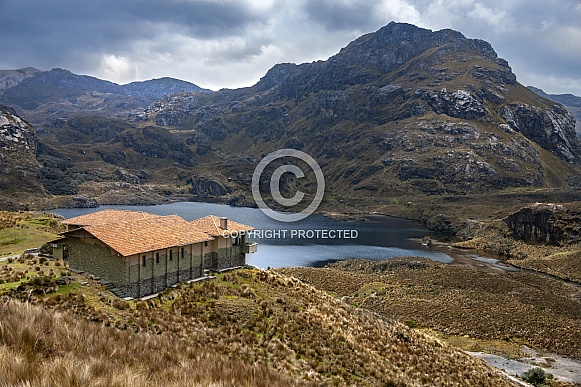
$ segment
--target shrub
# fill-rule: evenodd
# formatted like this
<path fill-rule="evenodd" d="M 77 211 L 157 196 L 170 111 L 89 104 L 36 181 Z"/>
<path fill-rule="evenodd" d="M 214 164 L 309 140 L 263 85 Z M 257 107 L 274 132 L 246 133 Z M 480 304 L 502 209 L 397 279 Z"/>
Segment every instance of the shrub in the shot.
<path fill-rule="evenodd" d="M 521 377 L 525 381 L 534 385 L 535 386 L 541 386 L 545 385 L 546 380 L 546 376 L 545 372 L 542 368 L 538 367 L 535 367 L 523 373 Z"/>
<path fill-rule="evenodd" d="M 14 262 L 14 258 L 12 257 L 10 257 L 7 259 L 8 263 L 13 263 Z"/>
<path fill-rule="evenodd" d="M 43 244 L 40 248 L 40 253 L 43 254 L 52 255 L 53 251 L 52 249 L 52 245 L 47 243 L 48 244 Z"/>

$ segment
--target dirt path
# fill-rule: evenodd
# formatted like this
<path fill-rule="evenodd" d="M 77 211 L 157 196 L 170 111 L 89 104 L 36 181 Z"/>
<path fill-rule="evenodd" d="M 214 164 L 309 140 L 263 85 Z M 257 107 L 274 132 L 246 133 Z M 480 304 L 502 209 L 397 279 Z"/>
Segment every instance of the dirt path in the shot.
<path fill-rule="evenodd" d="M 541 367 L 548 374 L 553 374 L 556 379 L 562 381 L 581 384 L 581 361 L 568 358 L 553 354 L 541 354 L 523 345 L 523 351 L 529 354 L 529 357 L 517 359 L 509 359 L 496 355 L 479 352 L 466 352 L 471 355 L 483 360 L 488 364 L 496 368 L 503 370 L 510 375 L 520 375 L 525 372 L 534 367 Z"/>

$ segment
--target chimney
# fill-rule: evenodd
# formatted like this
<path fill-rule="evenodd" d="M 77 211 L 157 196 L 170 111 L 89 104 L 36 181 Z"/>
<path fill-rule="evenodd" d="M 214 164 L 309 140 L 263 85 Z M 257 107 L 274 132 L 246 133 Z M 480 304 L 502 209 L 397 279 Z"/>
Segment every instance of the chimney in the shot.
<path fill-rule="evenodd" d="M 221 217 L 220 220 L 220 228 L 224 230 L 227 230 L 228 228 L 228 218 L 226 217 Z"/>

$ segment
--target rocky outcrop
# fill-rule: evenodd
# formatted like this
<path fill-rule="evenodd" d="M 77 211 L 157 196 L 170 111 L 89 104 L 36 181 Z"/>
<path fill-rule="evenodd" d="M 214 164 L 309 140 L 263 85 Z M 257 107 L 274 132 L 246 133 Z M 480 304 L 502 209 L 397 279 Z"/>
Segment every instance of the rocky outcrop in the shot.
<path fill-rule="evenodd" d="M 521 104 L 513 103 L 501 107 L 499 114 L 513 130 L 519 131 L 526 137 L 570 163 L 581 165 L 581 140 L 575 135 L 575 117 L 560 104 L 554 104 L 551 109 L 544 109 L 526 104 Z"/>
<path fill-rule="evenodd" d="M 562 245 L 575 244 L 581 242 L 581 203 L 570 203 L 568 204 L 536 204 L 532 206 L 526 207 L 513 214 L 505 218 L 505 222 L 513 233 L 513 237 L 520 240 L 537 243 L 545 243 L 553 245 Z"/>
<path fill-rule="evenodd" d="M 429 93 L 426 97 L 434 112 L 441 114 L 446 114 L 452 117 L 467 119 L 473 119 L 481 117 L 487 114 L 486 110 L 481 102 L 479 101 L 467 91 L 463 90 L 457 90 L 453 92 L 449 92 L 445 89 L 442 89 L 439 93 L 433 92 Z"/>
<path fill-rule="evenodd" d="M 36 133 L 32 126 L 18 116 L 12 108 L 0 105 L 0 198 L 16 197 L 25 201 L 29 201 L 35 197 L 44 196 L 44 191 L 39 182 L 39 172 L 40 166 L 36 159 L 36 152 L 38 144 Z M 0 200 L 0 206 L 6 204 L 7 200 Z"/>
<path fill-rule="evenodd" d="M 581 97 L 570 94 L 547 94 L 542 90 L 531 86 L 527 86 L 527 88 L 539 95 L 547 99 L 549 99 L 562 104 L 573 114 L 576 120 L 576 129 L 577 135 L 581 137 Z"/>
<path fill-rule="evenodd" d="M 190 193 L 198 197 L 203 197 L 207 198 L 212 197 L 223 196 L 231 192 L 230 188 L 223 185 L 217 181 L 201 177 L 191 177 L 187 182 L 193 186 L 190 189 Z"/>

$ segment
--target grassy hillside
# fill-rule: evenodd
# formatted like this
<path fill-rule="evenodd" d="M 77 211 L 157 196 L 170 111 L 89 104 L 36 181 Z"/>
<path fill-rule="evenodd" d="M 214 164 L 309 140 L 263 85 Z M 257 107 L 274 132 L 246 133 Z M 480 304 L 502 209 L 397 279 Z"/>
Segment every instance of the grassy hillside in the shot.
<path fill-rule="evenodd" d="M 64 229 L 55 215 L 46 213 L 26 212 L 14 212 L 0 211 L 0 257 L 8 255 L 19 255 L 26 249 L 38 247 L 50 240 L 56 238 L 58 233 Z"/>
<path fill-rule="evenodd" d="M 296 279 L 270 271 L 241 270 L 217 276 L 215 280 L 181 286 L 167 291 L 148 301 L 126 302 L 113 297 L 93 281 L 78 277 L 76 286 L 46 294 L 26 285 L 3 297 L 0 309 L 3 359 L 16 358 L 17 362 L 2 362 L 1 375 L 8 382 L 54 385 L 96 384 L 107 385 L 207 385 L 213 382 L 219 385 L 296 385 L 314 383 L 318 385 L 385 385 L 390 386 L 419 385 L 498 386 L 511 385 L 505 377 L 482 362 L 429 336 L 398 323 L 380 318 L 364 309 L 351 306 Z M 21 304 L 24 300 L 39 305 Z"/>
<path fill-rule="evenodd" d="M 204 386 L 212 385 L 265 386 L 289 386 L 301 384 L 262 365 L 253 365 L 217 353 L 210 348 L 189 345 L 171 337 L 144 333 L 136 334 L 128 330 L 123 331 L 75 317 L 69 314 L 11 300 L 0 303 L 0 377 L 2 385 L 67 386 L 89 385 L 94 386 Z"/>
<path fill-rule="evenodd" d="M 503 271 L 493 272 L 463 265 L 447 265 L 418 258 L 404 258 L 399 260 L 381 261 L 354 260 L 338 262 L 325 269 L 302 268 L 278 269 L 282 273 L 293 276 L 339 297 L 347 296 L 353 304 L 374 312 L 385 318 L 408 322 L 409 325 L 435 329 L 448 335 L 463 336 L 486 341 L 502 340 L 505 344 L 496 350 L 501 354 L 506 352 L 508 344 L 525 345 L 545 351 L 566 355 L 577 359 L 581 359 L 581 288 L 533 273 Z M 473 342 L 468 349 L 476 351 L 482 350 L 482 343 Z"/>

